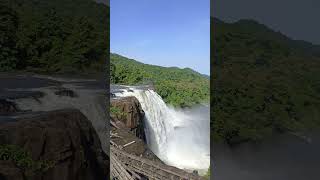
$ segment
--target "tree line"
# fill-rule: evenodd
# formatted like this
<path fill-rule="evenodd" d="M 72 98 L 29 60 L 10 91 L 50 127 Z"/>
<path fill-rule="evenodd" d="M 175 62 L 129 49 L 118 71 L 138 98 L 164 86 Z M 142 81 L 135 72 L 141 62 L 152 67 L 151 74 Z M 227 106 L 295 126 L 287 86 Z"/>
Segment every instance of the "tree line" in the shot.
<path fill-rule="evenodd" d="M 0 28 L 0 71 L 12 71 L 17 70 L 47 73 L 54 73 L 59 72 L 64 73 L 94 71 L 103 71 L 105 68 L 105 63 L 109 55 L 108 34 L 108 10 L 107 6 L 96 3 L 90 0 L 78 0 L 74 1 L 60 0 L 55 1 L 21 0 L 5 0 L 0 2 L 0 17 L 1 21 Z M 94 9 L 97 14 L 92 13 Z"/>
<path fill-rule="evenodd" d="M 111 60 L 110 73 L 111 83 L 117 84 L 134 85 L 148 85 L 153 84 L 158 94 L 168 103 L 176 107 L 190 107 L 197 104 L 209 102 L 209 79 L 203 75 L 188 68 L 182 69 L 175 67 L 170 67 L 168 68 L 164 67 L 145 64 L 139 62 L 135 60 L 131 59 L 115 54 L 111 54 Z"/>
<path fill-rule="evenodd" d="M 320 51 L 318 47 L 310 43 L 292 40 L 284 35 L 252 20 L 243 20 L 233 23 L 226 23 L 217 19 L 211 19 L 212 30 L 214 35 L 211 40 L 212 68 L 214 69 L 211 81 L 212 85 L 211 111 L 212 111 L 211 121 L 212 135 L 215 142 L 226 142 L 230 144 L 240 143 L 246 141 L 259 141 L 275 134 L 288 132 L 301 133 L 320 127 L 320 85 L 320 56 L 318 55 Z"/>

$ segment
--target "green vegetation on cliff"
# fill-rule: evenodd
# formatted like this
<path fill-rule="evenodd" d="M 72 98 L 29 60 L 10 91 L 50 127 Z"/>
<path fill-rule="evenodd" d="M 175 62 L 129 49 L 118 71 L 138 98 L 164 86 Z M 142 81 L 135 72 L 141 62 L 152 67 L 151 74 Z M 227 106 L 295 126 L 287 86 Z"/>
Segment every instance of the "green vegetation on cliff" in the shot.
<path fill-rule="evenodd" d="M 45 73 L 60 72 L 73 72 L 102 71 L 105 67 L 105 63 L 109 53 L 109 32 L 108 28 L 109 18 L 109 8 L 105 5 L 96 3 L 92 0 L 52 0 L 48 1 L 38 0 L 4 0 L 0 2 L 0 17 L 1 21 L 0 28 L 0 71 L 26 70 Z"/>
<path fill-rule="evenodd" d="M 121 109 L 120 109 L 117 107 L 111 105 L 110 110 L 110 115 L 116 117 L 118 117 L 122 119 L 126 117 L 125 111 L 124 113 Z"/>
<path fill-rule="evenodd" d="M 226 23 L 216 19 L 211 19 L 211 34 L 215 37 L 211 39 L 211 49 L 213 74 L 212 75 L 212 115 L 211 124 L 213 137 L 215 141 L 224 141 L 230 143 L 236 143 L 249 140 L 257 141 L 269 136 L 276 132 L 302 132 L 320 126 L 320 47 L 306 42 L 292 40 L 278 32 L 275 32 L 267 27 L 251 20 L 243 20 L 233 23 Z"/>
<path fill-rule="evenodd" d="M 9 145 L 5 144 L 7 145 L 0 145 L 0 160 L 5 161 L 11 161 L 19 168 L 27 175 L 29 173 L 34 173 L 38 171 L 46 172 L 45 171 L 54 166 L 53 165 L 54 163 L 50 161 L 42 160 L 37 161 L 33 160 L 30 153 L 15 145 Z"/>
<path fill-rule="evenodd" d="M 127 58 L 116 54 L 111 54 L 111 73 L 111 83 L 118 84 L 134 85 L 149 84 L 153 84 L 158 94 L 168 103 L 174 106 L 183 107 L 189 107 L 196 104 L 209 101 L 209 79 L 203 75 L 188 68 L 182 69 L 175 67 L 163 67 L 152 65 L 144 64 L 132 59 Z"/>

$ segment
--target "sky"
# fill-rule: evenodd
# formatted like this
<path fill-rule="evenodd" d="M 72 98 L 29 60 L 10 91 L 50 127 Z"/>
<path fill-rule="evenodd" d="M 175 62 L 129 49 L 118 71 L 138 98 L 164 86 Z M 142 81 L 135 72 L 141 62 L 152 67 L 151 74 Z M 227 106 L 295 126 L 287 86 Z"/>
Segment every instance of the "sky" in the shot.
<path fill-rule="evenodd" d="M 144 63 L 169 67 L 173 66 L 182 68 L 189 67 L 203 74 L 210 75 L 210 0 L 110 0 L 110 30 L 111 28 L 110 37 L 111 52 L 119 54 L 139 61 Z"/>
<path fill-rule="evenodd" d="M 320 44 L 320 25 L 319 21 L 320 15 L 320 0 L 210 0 L 214 2 L 211 5 L 211 15 L 225 21 L 232 22 L 241 19 L 253 19 L 258 21 L 263 24 L 264 24 L 277 31 L 279 31 L 294 39 L 299 40 L 305 40 L 311 42 L 315 44 Z"/>

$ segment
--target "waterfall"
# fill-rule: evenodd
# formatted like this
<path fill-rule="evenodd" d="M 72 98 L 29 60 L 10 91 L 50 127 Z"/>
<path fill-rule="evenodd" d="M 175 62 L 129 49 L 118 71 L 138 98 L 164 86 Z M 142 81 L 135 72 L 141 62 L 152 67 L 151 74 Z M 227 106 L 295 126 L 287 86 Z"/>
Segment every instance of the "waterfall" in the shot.
<path fill-rule="evenodd" d="M 147 139 L 147 143 L 150 149 L 164 162 L 169 165 L 184 169 L 194 170 L 194 169 L 206 171 L 210 164 L 210 142 L 209 107 L 204 108 L 199 108 L 188 110 L 178 110 L 168 106 L 166 104 L 161 97 L 154 90 L 143 90 L 138 88 L 130 87 L 130 88 L 121 92 L 114 94 L 118 97 L 134 96 L 138 99 L 145 113 L 145 117 L 144 121 L 145 125 L 145 132 Z"/>

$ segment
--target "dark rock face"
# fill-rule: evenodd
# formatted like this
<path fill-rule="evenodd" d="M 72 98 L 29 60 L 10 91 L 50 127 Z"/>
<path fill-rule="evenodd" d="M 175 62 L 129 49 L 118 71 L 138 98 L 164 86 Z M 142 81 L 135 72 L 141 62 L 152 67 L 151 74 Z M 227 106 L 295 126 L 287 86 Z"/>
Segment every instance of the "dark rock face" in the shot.
<path fill-rule="evenodd" d="M 121 112 L 117 113 L 112 113 L 111 111 L 111 119 L 116 122 L 114 123 L 120 122 L 125 125 L 125 127 L 130 129 L 131 132 L 141 139 L 145 140 L 145 136 L 143 123 L 144 115 L 144 111 L 143 111 L 139 101 L 134 97 L 122 97 L 124 98 L 116 99 L 112 99 L 111 102 L 111 106 L 118 109 Z"/>
<path fill-rule="evenodd" d="M 41 172 L 37 172 L 27 175 L 28 179 L 37 180 L 103 180 L 109 178 L 109 158 L 102 150 L 99 138 L 94 129 L 91 123 L 79 110 L 71 109 L 60 110 L 47 112 L 27 114 L 19 116 L 14 121 L 0 122 L 0 145 L 8 144 L 18 146 L 30 153 L 32 159 L 36 161 L 43 160 L 49 161 L 53 164 L 48 170 Z M 18 168 L 13 162 L 0 160 L 0 179 L 15 180 L 25 180 L 26 176 L 23 170 Z"/>
<path fill-rule="evenodd" d="M 73 91 L 68 89 L 61 89 L 57 91 L 56 90 L 55 94 L 61 96 L 66 96 L 74 98 L 79 96 Z"/>
<path fill-rule="evenodd" d="M 164 163 L 147 147 L 146 140 L 143 123 L 145 116 L 140 103 L 137 98 L 133 97 L 125 97 L 117 99 L 111 99 L 111 107 L 117 108 L 120 112 L 115 113 L 111 113 L 111 120 L 117 128 L 113 127 L 111 130 L 112 134 L 115 134 L 119 137 L 112 137 L 111 140 L 116 144 L 121 147 L 129 143 L 134 142 L 134 143 L 124 147 L 122 150 L 128 153 L 154 161 L 161 163 Z"/>
<path fill-rule="evenodd" d="M 24 178 L 24 176 L 21 170 L 17 167 L 16 166 L 13 162 L 9 161 L 0 161 L 0 180 L 23 180 Z"/>
<path fill-rule="evenodd" d="M 13 102 L 8 101 L 4 99 L 0 99 L 0 115 L 8 115 L 19 111 L 15 103 Z"/>

